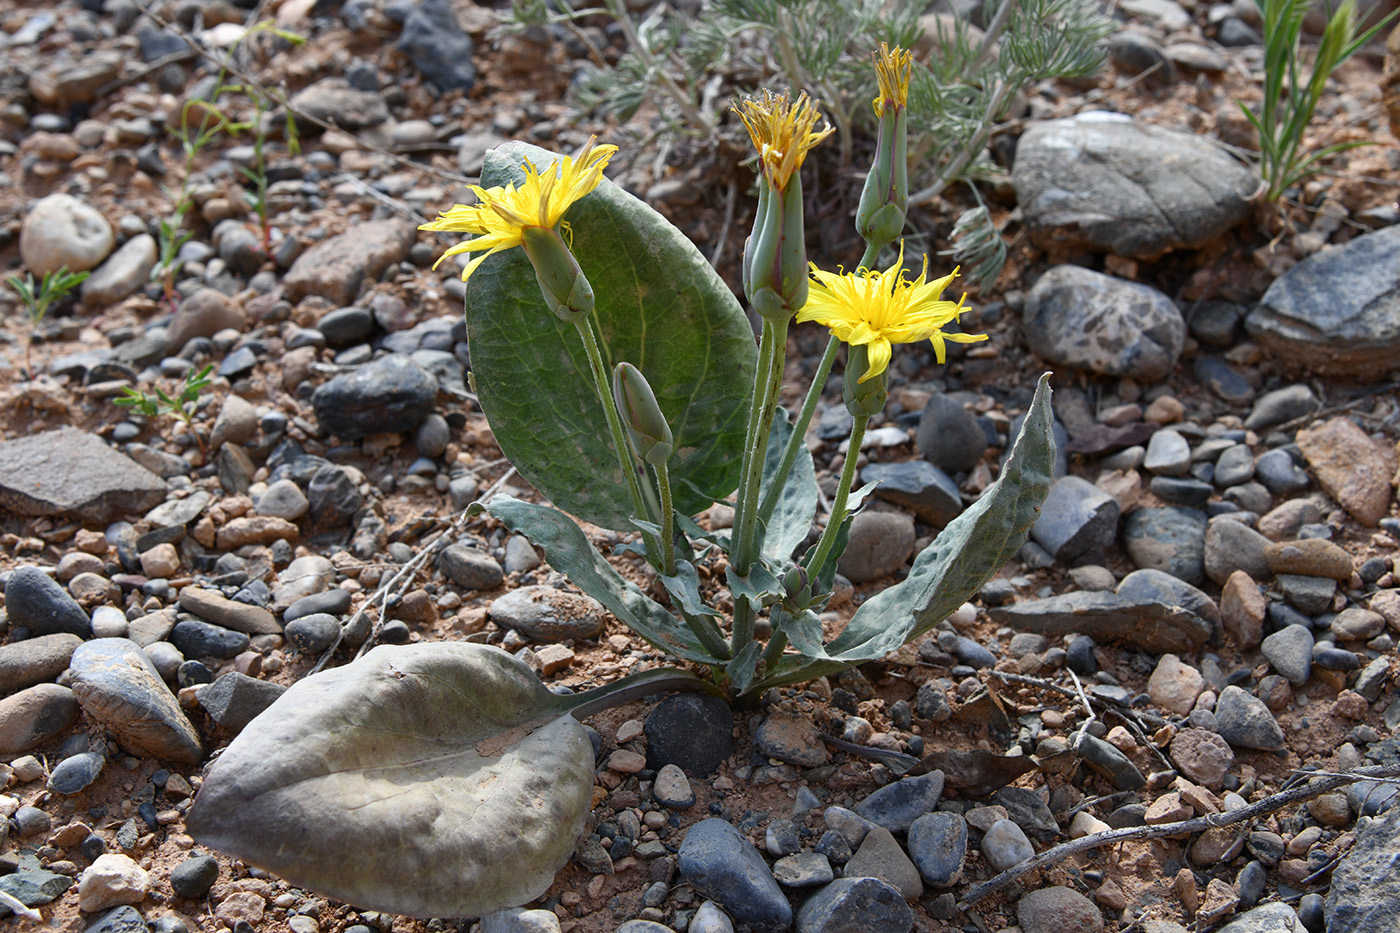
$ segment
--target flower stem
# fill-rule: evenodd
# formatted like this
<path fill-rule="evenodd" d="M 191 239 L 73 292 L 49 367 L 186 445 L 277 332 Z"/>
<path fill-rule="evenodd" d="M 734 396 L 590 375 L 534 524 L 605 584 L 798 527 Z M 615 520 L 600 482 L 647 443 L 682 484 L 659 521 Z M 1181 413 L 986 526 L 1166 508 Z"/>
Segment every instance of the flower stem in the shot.
<path fill-rule="evenodd" d="M 813 558 L 807 569 L 814 579 L 819 577 L 834 546 L 841 526 L 845 521 L 850 490 L 854 480 L 856 465 L 869 416 L 856 415 L 852 427 L 849 445 L 839 482 L 830 519 L 820 538 Z"/>
<path fill-rule="evenodd" d="M 638 519 L 646 519 L 649 515 L 642 494 L 630 448 L 611 394 L 609 379 L 590 319 L 584 318 L 575 323 L 582 339 L 589 361 L 599 399 L 605 412 L 618 461 L 627 483 L 635 514 Z M 643 531 L 649 562 L 655 565 L 660 563 L 660 550 L 654 536 Z"/>
<path fill-rule="evenodd" d="M 674 520 L 672 494 L 667 464 L 663 462 L 654 466 L 660 500 L 661 520 L 662 573 L 667 576 L 672 576 L 676 573 L 674 539 Z"/>

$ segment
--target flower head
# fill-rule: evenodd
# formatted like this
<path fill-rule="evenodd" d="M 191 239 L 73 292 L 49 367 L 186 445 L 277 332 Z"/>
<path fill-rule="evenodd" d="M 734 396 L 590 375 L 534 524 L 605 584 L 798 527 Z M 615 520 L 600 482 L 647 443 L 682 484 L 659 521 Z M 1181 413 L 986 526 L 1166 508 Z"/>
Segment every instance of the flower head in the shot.
<path fill-rule="evenodd" d="M 787 92 L 777 95 L 765 90 L 762 98 L 749 98 L 731 108 L 742 120 L 760 157 L 761 173 L 776 192 L 784 191 L 795 172 L 799 171 L 807 153 L 834 131 L 828 123 L 819 130 L 815 128 L 820 115 L 804 91 L 794 102 Z"/>
<path fill-rule="evenodd" d="M 945 341 L 971 343 L 988 339 L 987 335 L 972 335 L 942 332 L 944 326 L 957 320 L 966 309 L 961 302 L 941 300 L 942 293 L 957 275 L 957 271 L 931 282 L 927 280 L 927 256 L 920 276 L 912 282 L 904 277 L 902 243 L 900 256 L 890 268 L 883 271 L 860 270 L 851 274 L 832 274 L 811 266 L 813 283 L 806 304 L 796 317 L 797 322 L 815 321 L 830 328 L 832 334 L 848 344 L 866 346 L 869 358 L 868 371 L 860 378 L 861 383 L 884 372 L 890 360 L 892 344 L 931 340 L 939 364 L 946 362 Z"/>
<path fill-rule="evenodd" d="M 901 110 L 907 107 L 912 61 L 912 52 L 898 47 L 892 50 L 882 41 L 880 51 L 874 54 L 875 65 L 879 87 L 879 92 L 872 104 L 877 117 L 883 117 L 886 109 Z"/>
<path fill-rule="evenodd" d="M 553 161 L 542 173 L 528 159 L 522 165 L 526 178 L 517 188 L 515 183 L 487 188 L 475 185 L 469 187 L 479 201 L 475 205 L 455 205 L 436 220 L 421 226 L 424 230 L 463 232 L 477 235 L 448 249 L 438 261 L 463 253 L 485 252 L 468 263 L 461 277 L 466 281 L 486 258 L 495 253 L 522 245 L 522 230 L 531 227 L 554 229 L 571 206 L 596 188 L 603 178 L 603 170 L 618 147 L 611 145 L 596 145 L 596 137 L 591 137 L 575 156 Z"/>

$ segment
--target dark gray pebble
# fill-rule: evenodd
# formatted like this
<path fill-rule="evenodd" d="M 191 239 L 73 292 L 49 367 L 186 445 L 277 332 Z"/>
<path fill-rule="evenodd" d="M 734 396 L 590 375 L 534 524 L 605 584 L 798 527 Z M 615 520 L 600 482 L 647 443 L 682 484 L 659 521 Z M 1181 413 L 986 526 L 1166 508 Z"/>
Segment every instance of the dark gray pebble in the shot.
<path fill-rule="evenodd" d="M 297 651 L 307 654 L 318 654 L 330 648 L 335 642 L 340 633 L 340 622 L 335 616 L 325 613 L 313 613 L 295 619 L 286 625 L 285 634 L 288 641 Z"/>
<path fill-rule="evenodd" d="M 87 638 L 92 636 L 90 617 L 58 583 L 37 567 L 21 567 L 11 573 L 5 587 L 5 606 L 10 628 L 25 627 L 35 636 L 68 633 Z"/>
<path fill-rule="evenodd" d="M 105 762 L 104 755 L 92 752 L 85 752 L 66 758 L 54 767 L 47 783 L 48 790 L 63 795 L 75 794 L 92 784 L 101 775 Z"/>
<path fill-rule="evenodd" d="M 938 810 L 920 817 L 911 826 L 908 833 L 908 850 L 924 881 L 934 887 L 948 887 L 957 882 L 962 872 L 967 850 L 968 830 L 967 823 L 960 814 Z"/>
<path fill-rule="evenodd" d="M 203 898 L 217 880 L 219 872 L 218 862 L 213 856 L 192 856 L 173 868 L 170 874 L 170 885 L 177 895 L 186 899 L 197 900 Z"/>
<path fill-rule="evenodd" d="M 733 717 L 730 707 L 719 698 L 694 694 L 677 694 L 662 700 L 648 715 L 644 723 L 644 733 L 648 741 L 647 767 L 658 771 L 667 764 L 674 764 L 692 776 L 703 777 L 712 774 L 733 752 Z"/>
<path fill-rule="evenodd" d="M 697 892 L 717 902 L 736 920 L 762 931 L 785 931 L 792 922 L 792 909 L 764 859 L 740 831 L 722 819 L 710 818 L 691 826 L 679 850 L 679 866 L 682 877 L 693 885 Z M 896 895 L 902 905 L 904 900 Z"/>
<path fill-rule="evenodd" d="M 909 933 L 915 919 L 913 911 L 897 889 L 873 877 L 839 879 L 819 890 L 802 905 L 797 918 L 797 933 Z"/>
<path fill-rule="evenodd" d="M 945 779 L 942 771 L 936 770 L 927 774 L 900 780 L 877 790 L 855 806 L 854 811 L 862 817 L 893 832 L 906 832 L 915 820 L 927 813 L 934 811 L 942 794 Z"/>
<path fill-rule="evenodd" d="M 209 657 L 224 659 L 231 658 L 248 649 L 251 640 L 247 634 L 196 620 L 187 620 L 176 623 L 168 638 L 185 656 L 198 658 Z"/>
<path fill-rule="evenodd" d="M 353 597 L 350 591 L 340 587 L 333 588 L 303 597 L 292 603 L 283 614 L 284 622 L 289 623 L 299 618 L 318 613 L 323 613 L 338 616 L 348 611 Z"/>

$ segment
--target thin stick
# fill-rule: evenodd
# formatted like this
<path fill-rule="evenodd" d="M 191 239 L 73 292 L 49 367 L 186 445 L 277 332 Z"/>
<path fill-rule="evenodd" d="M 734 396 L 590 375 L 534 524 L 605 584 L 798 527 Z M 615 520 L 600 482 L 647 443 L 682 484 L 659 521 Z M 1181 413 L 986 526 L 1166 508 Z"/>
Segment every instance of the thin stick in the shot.
<path fill-rule="evenodd" d="M 726 195 L 724 216 L 720 234 L 716 245 L 709 259 L 711 266 L 717 268 L 722 257 L 733 225 L 738 190 L 736 181 L 731 180 Z"/>
<path fill-rule="evenodd" d="M 7 892 L 0 890 L 0 904 L 9 908 L 16 916 L 20 916 L 30 920 L 42 922 L 43 917 L 41 913 L 26 905 L 17 898 Z"/>
<path fill-rule="evenodd" d="M 1078 677 L 1072 669 L 1067 669 L 1073 681 L 1080 700 L 1087 714 L 1087 718 L 1076 731 L 1071 738 L 1071 747 L 1077 751 L 1080 747 L 1090 725 L 1097 717 L 1083 689 Z"/>
<path fill-rule="evenodd" d="M 1400 768 L 1374 767 L 1343 774 L 1332 775 L 1282 791 L 1241 809 L 1171 823 L 1112 830 L 1087 836 L 1058 845 L 1023 862 L 974 887 L 957 906 L 960 911 L 967 911 L 971 906 L 1028 874 L 1078 853 L 1127 841 L 1143 840 L 1190 834 L 1254 819 L 1357 781 L 1400 776 Z"/>

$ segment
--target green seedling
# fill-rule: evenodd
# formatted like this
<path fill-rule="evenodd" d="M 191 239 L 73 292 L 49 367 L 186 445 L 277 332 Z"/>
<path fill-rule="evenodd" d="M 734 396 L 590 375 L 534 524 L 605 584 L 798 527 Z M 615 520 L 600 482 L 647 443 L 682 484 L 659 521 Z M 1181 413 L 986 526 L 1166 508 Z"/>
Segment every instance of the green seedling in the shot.
<path fill-rule="evenodd" d="M 213 365 L 207 365 L 197 372 L 192 368 L 187 374 L 177 397 L 173 397 L 157 385 L 153 393 L 146 393 L 132 387 L 123 387 L 123 396 L 113 399 L 113 404 L 152 419 L 168 414 L 184 424 L 197 441 L 202 455 L 207 461 L 207 450 L 204 439 L 194 427 L 193 419 L 200 406 L 200 397 L 202 390 L 212 383 Z"/>
<path fill-rule="evenodd" d="M 84 282 L 91 275 L 87 271 L 75 273 L 69 272 L 66 265 L 56 270 L 45 273 L 37 285 L 29 272 L 22 280 L 17 273 L 6 280 L 7 284 L 16 294 L 24 306 L 31 325 L 31 331 L 37 328 L 45 317 L 50 307 Z M 31 357 L 32 335 L 26 341 L 25 354 L 26 368 L 31 379 L 35 375 Z"/>

